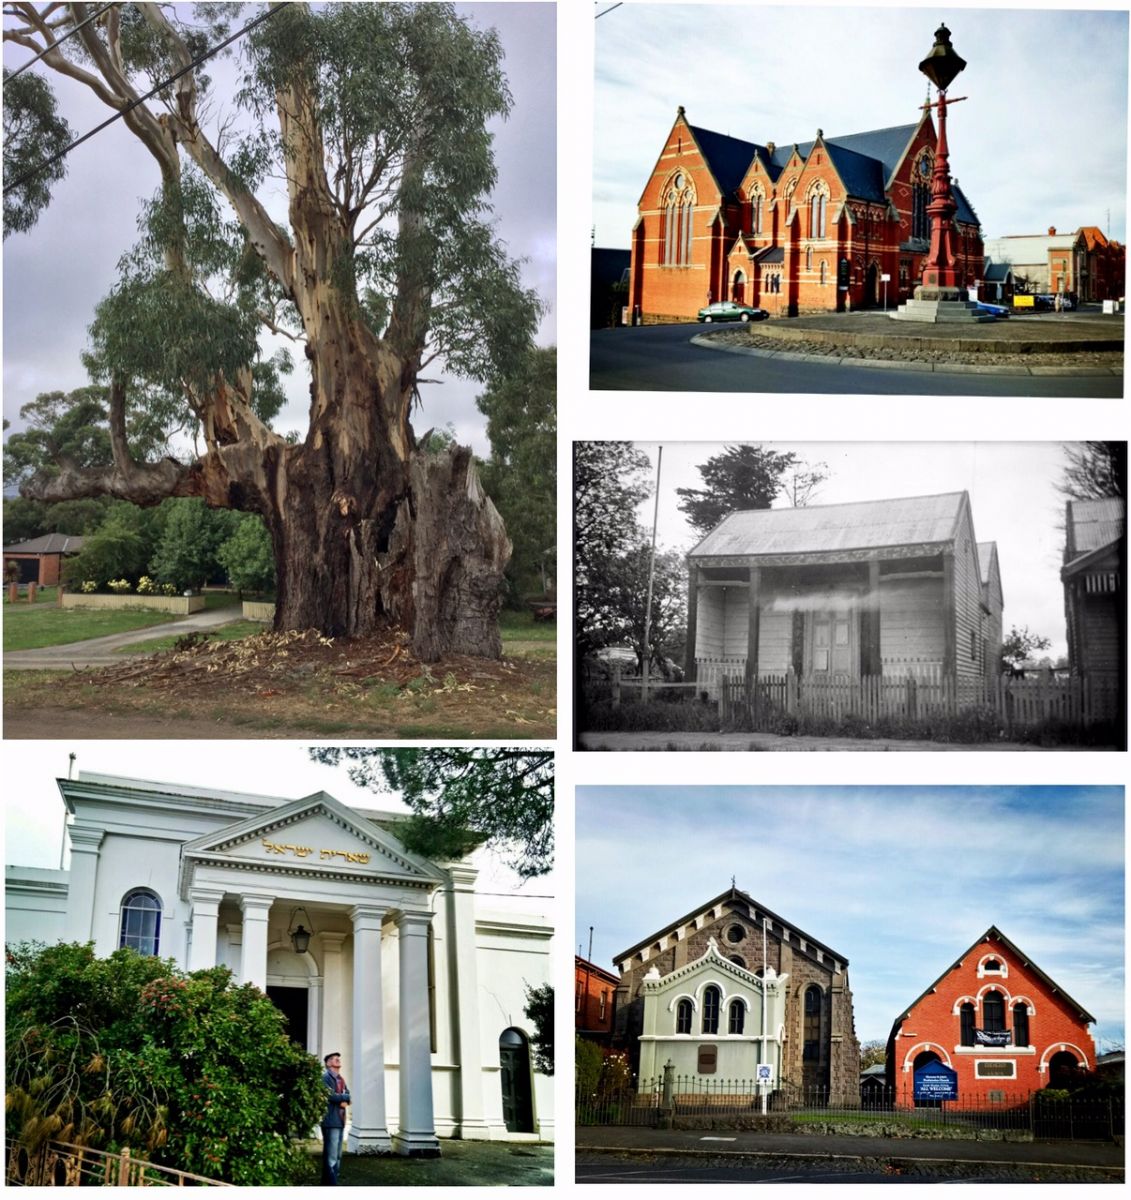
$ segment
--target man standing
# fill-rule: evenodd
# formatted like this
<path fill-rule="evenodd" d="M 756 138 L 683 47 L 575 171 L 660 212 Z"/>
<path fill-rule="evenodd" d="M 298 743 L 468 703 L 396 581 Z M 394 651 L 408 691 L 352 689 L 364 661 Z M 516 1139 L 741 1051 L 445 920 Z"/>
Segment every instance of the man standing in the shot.
<path fill-rule="evenodd" d="M 323 1081 L 328 1091 L 327 1110 L 321 1122 L 323 1143 L 322 1166 L 322 1186 L 337 1186 L 341 1161 L 346 1112 L 346 1107 L 350 1102 L 350 1095 L 346 1082 L 340 1073 L 341 1057 L 339 1052 L 331 1052 L 324 1056 L 324 1067 Z"/>

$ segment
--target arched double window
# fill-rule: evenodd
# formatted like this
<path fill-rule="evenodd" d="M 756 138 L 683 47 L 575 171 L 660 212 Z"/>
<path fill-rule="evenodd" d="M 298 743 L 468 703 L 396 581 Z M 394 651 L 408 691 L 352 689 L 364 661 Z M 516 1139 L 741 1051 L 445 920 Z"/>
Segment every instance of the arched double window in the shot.
<path fill-rule="evenodd" d="M 720 1003 L 721 997 L 719 989 L 712 985 L 705 989 L 703 996 L 702 1033 L 707 1034 L 717 1034 L 719 1030 Z"/>
<path fill-rule="evenodd" d="M 144 955 L 155 956 L 159 953 L 162 905 L 156 894 L 147 889 L 133 889 L 123 898 L 120 914 L 119 948 L 129 947 Z"/>
<path fill-rule="evenodd" d="M 764 198 L 760 190 L 753 193 L 752 200 L 752 209 L 751 228 L 753 234 L 761 234 L 763 230 L 763 214 Z"/>
<path fill-rule="evenodd" d="M 692 1025 L 692 1003 L 690 999 L 683 998 L 678 1002 L 676 1016 L 676 1034 L 690 1034 Z"/>

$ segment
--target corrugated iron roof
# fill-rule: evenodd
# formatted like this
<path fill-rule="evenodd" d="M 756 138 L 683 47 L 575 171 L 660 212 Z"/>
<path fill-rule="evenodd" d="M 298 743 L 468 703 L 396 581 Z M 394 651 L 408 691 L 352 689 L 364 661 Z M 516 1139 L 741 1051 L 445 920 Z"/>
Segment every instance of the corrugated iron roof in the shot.
<path fill-rule="evenodd" d="M 692 557 L 802 553 L 876 548 L 925 543 L 943 543 L 953 540 L 965 492 L 936 495 L 806 507 L 744 511 L 730 514 L 690 552 Z"/>
<path fill-rule="evenodd" d="M 1110 497 L 1099 499 L 1078 499 L 1069 501 L 1068 506 L 1069 527 L 1068 532 L 1068 549 L 1071 556 L 1090 552 L 1116 542 L 1122 537 L 1125 523 L 1125 502 L 1124 498 Z"/>

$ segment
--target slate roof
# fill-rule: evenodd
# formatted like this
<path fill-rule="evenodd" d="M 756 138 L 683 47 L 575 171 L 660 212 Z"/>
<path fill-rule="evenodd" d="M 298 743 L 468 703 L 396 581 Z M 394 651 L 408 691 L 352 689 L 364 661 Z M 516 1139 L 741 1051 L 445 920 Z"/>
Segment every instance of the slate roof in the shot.
<path fill-rule="evenodd" d="M 75 554 L 82 550 L 84 538 L 80 536 L 51 533 L 24 542 L 3 547 L 3 553 L 46 554 Z"/>
<path fill-rule="evenodd" d="M 938 495 L 794 508 L 757 510 L 732 513 L 704 537 L 690 553 L 689 558 L 729 555 L 753 556 L 783 553 L 809 553 L 951 542 L 956 535 L 960 515 L 967 500 L 965 491 Z"/>
<path fill-rule="evenodd" d="M 857 198 L 882 203 L 887 201 L 886 187 L 919 127 L 918 123 L 823 139 L 825 146 L 850 195 Z M 748 142 L 695 126 L 689 126 L 724 194 L 729 195 L 736 190 L 757 156 L 765 165 L 775 181 L 792 156 L 794 143 L 775 143 L 773 152 L 765 145 Z M 972 205 L 956 185 L 951 185 L 958 207 L 956 219 L 977 225 L 979 221 Z M 807 159 L 816 143 L 814 139 L 796 145 L 803 160 Z"/>
<path fill-rule="evenodd" d="M 741 183 L 759 147 L 755 144 L 699 127 L 689 126 L 712 172 L 724 195 L 731 195 Z"/>
<path fill-rule="evenodd" d="M 1103 548 L 1119 541 L 1123 536 L 1125 521 L 1125 499 L 1112 497 L 1100 499 L 1078 499 L 1067 501 L 1067 521 L 1066 560 Z"/>
<path fill-rule="evenodd" d="M 998 281 L 1003 282 L 1007 281 L 1012 270 L 1011 264 L 1004 262 L 996 262 L 986 258 L 984 266 L 984 280 L 994 282 Z"/>

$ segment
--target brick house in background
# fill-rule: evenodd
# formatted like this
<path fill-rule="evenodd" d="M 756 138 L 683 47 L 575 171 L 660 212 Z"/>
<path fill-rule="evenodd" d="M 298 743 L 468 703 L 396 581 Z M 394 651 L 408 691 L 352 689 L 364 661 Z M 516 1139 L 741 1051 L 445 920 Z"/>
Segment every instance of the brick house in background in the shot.
<path fill-rule="evenodd" d="M 1126 624 L 1124 578 L 1125 536 L 1125 502 L 1123 498 L 1111 497 L 1098 499 L 1075 499 L 1067 501 L 1066 510 L 1064 564 L 1061 571 L 1064 593 L 1069 665 L 1071 674 L 1086 678 L 1121 678 L 1125 656 Z"/>
<path fill-rule="evenodd" d="M 959 1103 L 965 1108 L 1012 1104 L 1046 1086 L 1063 1086 L 1095 1066 L 1095 1046 L 1087 1026 L 1096 1020 L 993 925 L 895 1020 L 887 1044 L 887 1083 L 897 1107 L 914 1107 L 914 1072 L 929 1063 L 939 1061 L 958 1074 Z"/>
<path fill-rule="evenodd" d="M 66 557 L 74 556 L 81 551 L 84 539 L 80 536 L 50 533 L 24 542 L 5 547 L 3 551 L 6 581 L 9 563 L 15 563 L 19 573 L 16 581 L 20 583 L 34 582 L 41 586 L 54 586 L 60 582 L 62 561 Z"/>
<path fill-rule="evenodd" d="M 630 311 L 646 323 L 690 320 L 709 302 L 730 298 L 781 315 L 876 307 L 886 295 L 882 279 L 887 274 L 886 296 L 889 309 L 910 297 L 921 276 L 929 241 L 928 207 L 937 135 L 929 111 L 917 123 L 831 138 L 818 129 L 816 139 L 802 143 L 751 143 L 689 124 L 682 106 L 641 196 L 631 242 Z M 957 251 L 964 283 L 974 285 L 982 278 L 983 248 L 977 215 L 955 181 Z"/>
<path fill-rule="evenodd" d="M 1123 298 L 1125 285 L 1125 250 L 1122 244 L 1108 239 L 1097 226 L 1083 226 L 1071 232 L 1058 232 L 1055 226 L 1050 226 L 1046 234 L 1010 235 L 985 240 L 985 256 L 999 267 L 1009 266 L 1020 291 L 1039 294 L 1072 293 L 1083 303 Z"/>
<path fill-rule="evenodd" d="M 742 996 L 757 1010 L 758 992 L 776 976 L 785 993 L 783 1002 L 775 994 L 767 1011 L 785 1014 L 776 1018 L 772 1041 L 780 1048 L 780 1079 L 795 1088 L 818 1089 L 834 1103 L 855 1103 L 859 1095 L 859 1049 L 855 1028 L 847 959 L 769 910 L 734 886 L 619 954 L 614 961 L 619 972 L 613 1045 L 629 1051 L 634 1070 L 641 1063 L 640 1040 L 645 1031 L 646 990 L 663 991 L 664 980 L 675 973 L 697 975 L 687 990 L 692 1006 L 687 1030 L 673 1029 L 670 1033 L 698 1051 L 700 1042 L 718 1048 L 714 1066 L 704 1062 L 705 1072 L 725 1078 L 721 1064 L 742 1061 L 741 1079 L 754 1079 L 760 1023 L 753 1019 L 736 1033 L 731 1023 L 730 1002 Z M 717 1032 L 703 1029 L 710 987 L 717 988 Z M 672 992 L 672 1020 L 681 1020 L 677 996 Z"/>
<path fill-rule="evenodd" d="M 607 1043 L 613 1030 L 617 976 L 579 956 L 575 956 L 575 1035 L 592 1041 Z"/>

